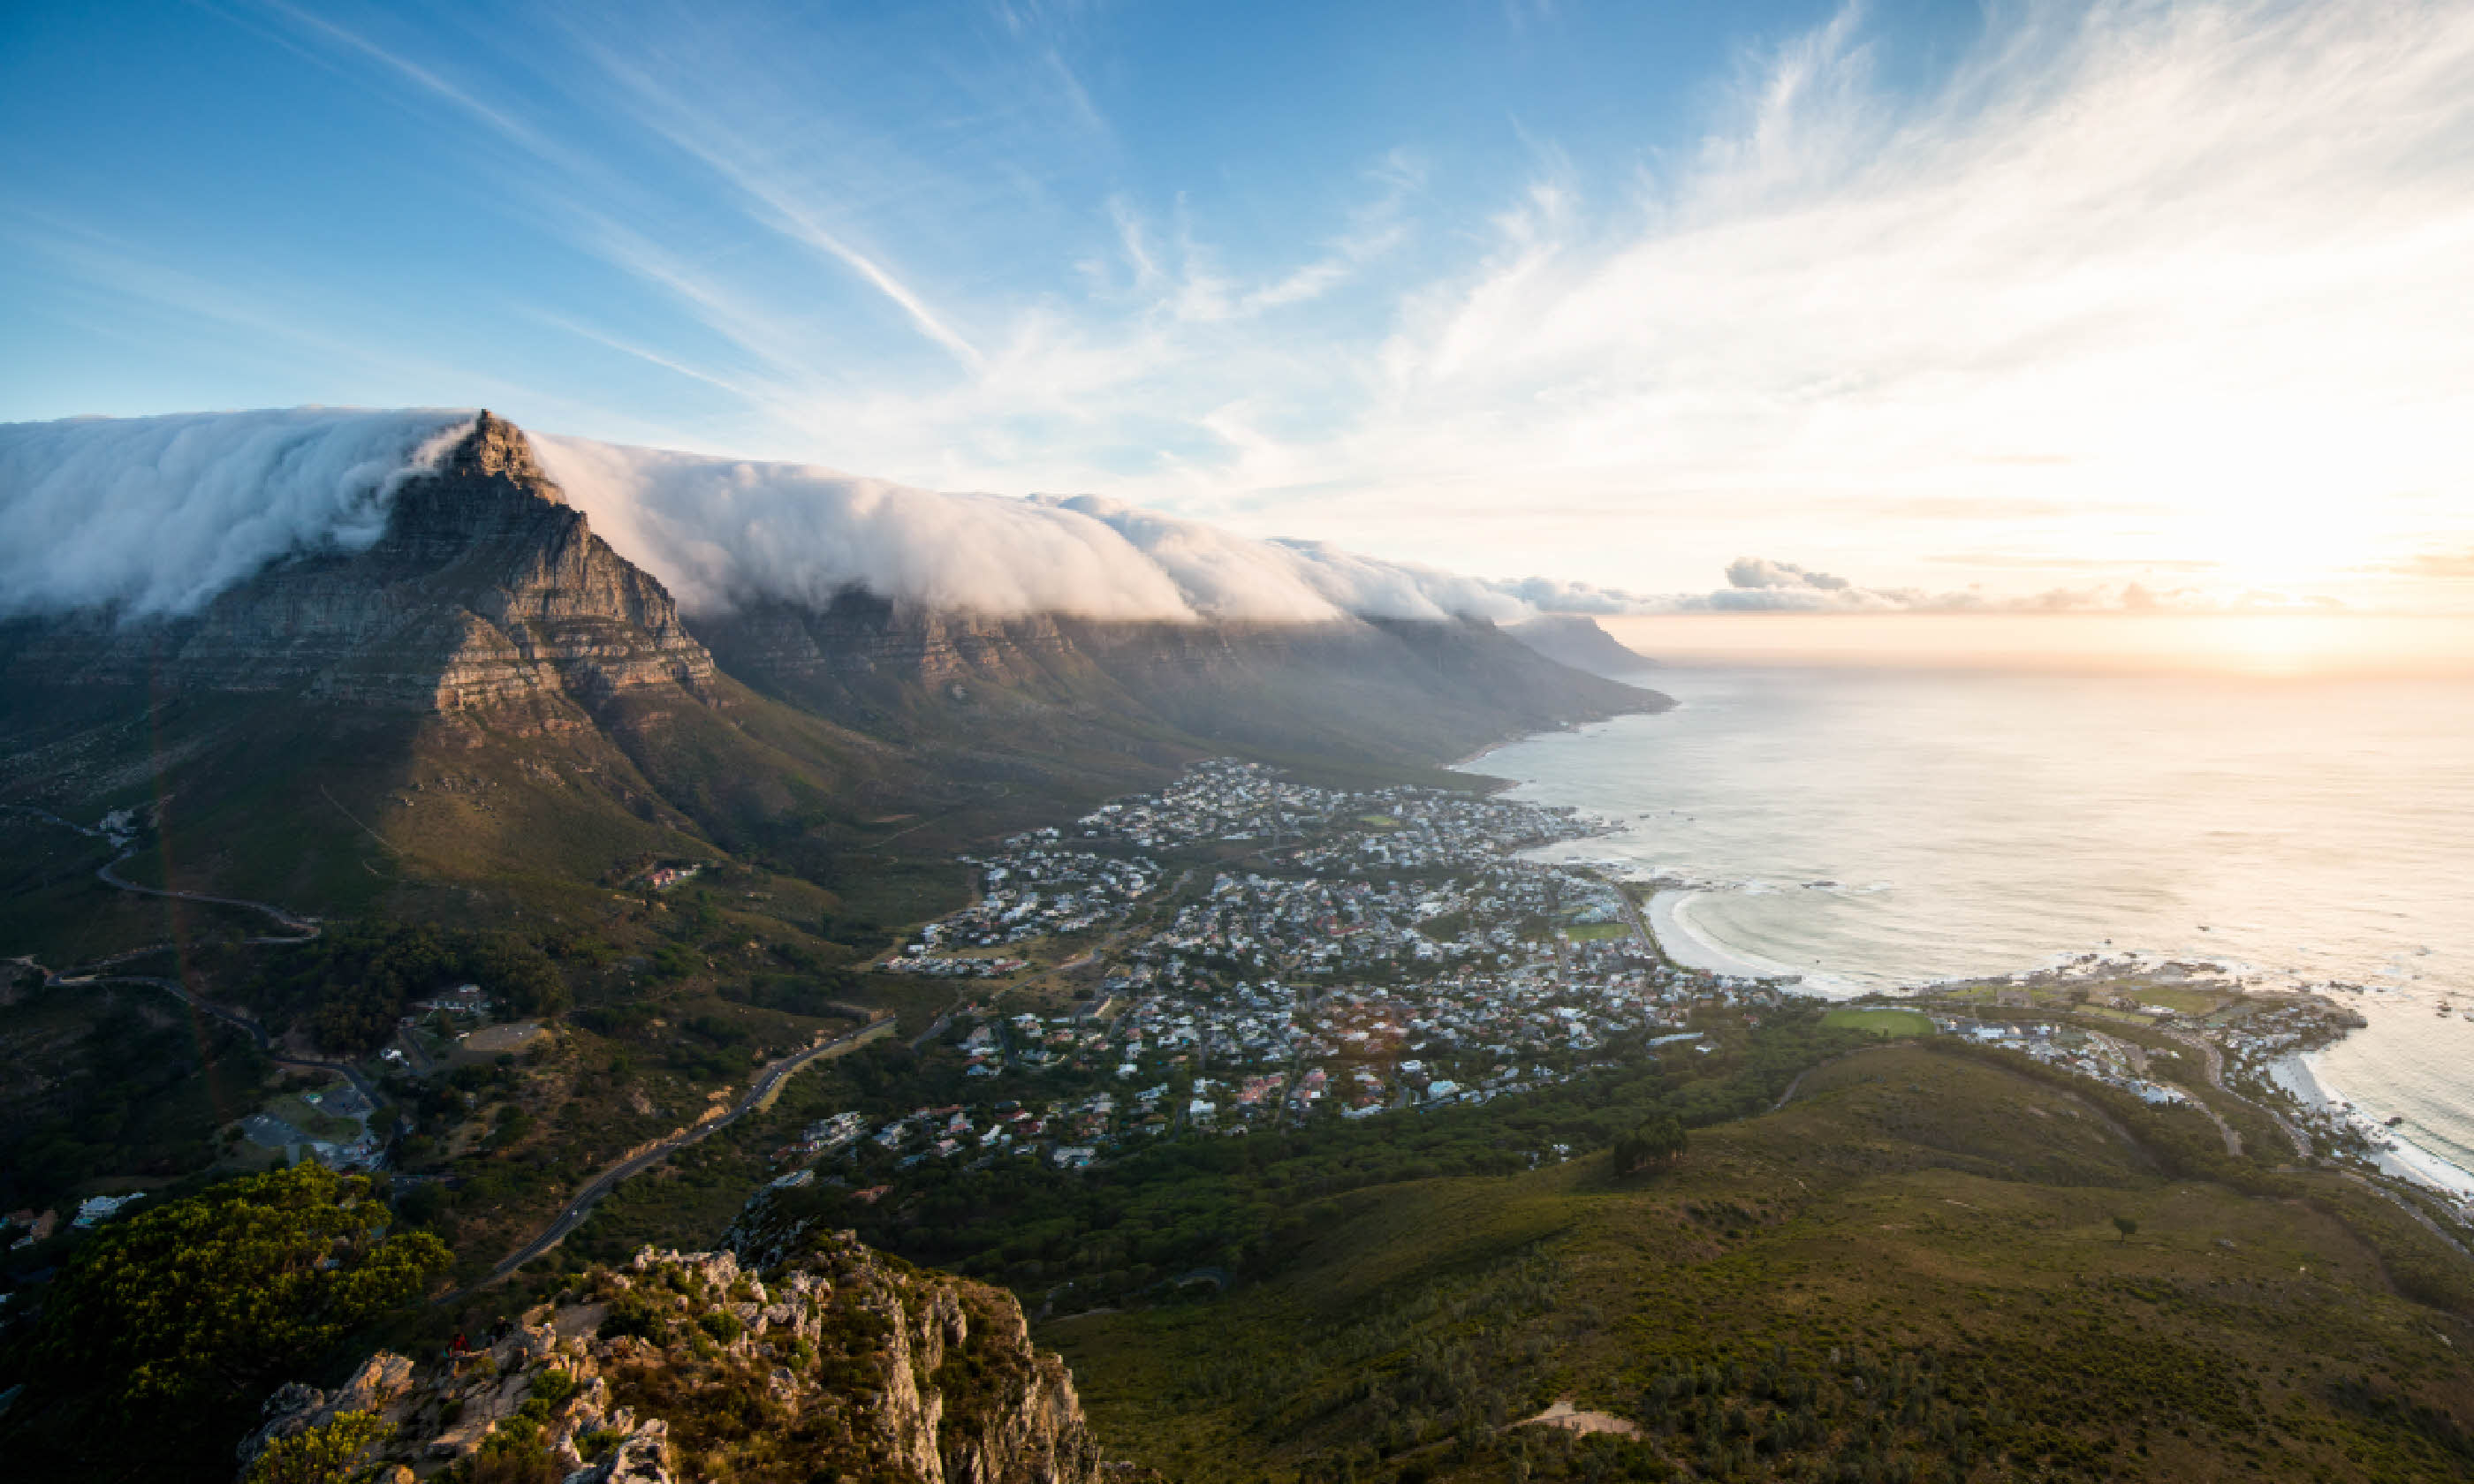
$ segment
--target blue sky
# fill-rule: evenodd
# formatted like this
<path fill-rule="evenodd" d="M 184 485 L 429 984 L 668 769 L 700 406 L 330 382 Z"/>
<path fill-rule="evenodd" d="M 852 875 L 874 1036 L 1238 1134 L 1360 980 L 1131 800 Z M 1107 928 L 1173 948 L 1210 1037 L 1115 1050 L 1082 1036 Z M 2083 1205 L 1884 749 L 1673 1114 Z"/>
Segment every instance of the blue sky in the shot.
<path fill-rule="evenodd" d="M 2113 603 L 2129 583 L 2212 604 L 2265 590 L 2397 605 L 2451 600 L 2474 563 L 2474 25 L 2462 4 L 1716 5 L 1568 4 L 369 7 L 213 0 L 209 4 L 14 5 L 0 29 L 0 419 L 317 403 L 491 406 L 546 431 L 833 466 L 939 489 L 1097 491 L 1267 535 L 1307 536 L 1496 577 L 1544 573 L 1645 591 L 1709 586 L 1745 555 L 1849 575 L 1860 585 Z"/>

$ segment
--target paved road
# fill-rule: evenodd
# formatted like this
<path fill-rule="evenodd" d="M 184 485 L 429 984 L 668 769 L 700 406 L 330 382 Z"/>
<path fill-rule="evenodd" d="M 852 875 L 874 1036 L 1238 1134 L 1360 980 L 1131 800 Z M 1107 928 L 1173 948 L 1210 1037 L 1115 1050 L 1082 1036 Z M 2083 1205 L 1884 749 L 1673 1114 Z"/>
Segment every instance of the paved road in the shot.
<path fill-rule="evenodd" d="M 1617 894 L 1627 919 L 1640 946 L 1653 956 L 1657 963 L 1669 965 L 1673 963 L 1664 952 L 1646 918 L 1629 893 L 1618 888 Z"/>
<path fill-rule="evenodd" d="M 257 938 L 247 940 L 253 943 L 292 943 L 312 941 L 322 932 L 317 921 L 266 902 L 168 889 L 154 888 L 133 882 L 117 874 L 115 867 L 138 853 L 136 848 L 130 848 L 97 870 L 96 875 L 107 884 L 127 892 L 159 898 L 243 908 L 264 914 L 293 932 L 294 936 L 279 938 Z M 0 811 L 29 815 L 90 838 L 126 840 L 109 836 L 100 829 L 81 825 L 43 809 L 27 804 L 0 805 Z"/>
<path fill-rule="evenodd" d="M 154 976 L 99 972 L 112 965 L 163 950 L 164 944 L 111 956 L 77 969 L 55 971 L 28 957 L 19 960 L 42 974 L 47 987 L 110 983 L 147 984 L 172 993 L 196 1010 L 242 1030 L 276 1065 L 328 1072 L 347 1078 L 373 1110 L 385 1101 L 375 1087 L 351 1064 L 277 1055 L 267 1030 L 244 1012 L 202 998 L 179 981 Z M 291 936 L 249 938 L 253 944 L 298 944 L 315 940 L 323 931 L 316 921 L 265 902 L 149 887 L 126 880 L 114 868 L 136 852 L 131 849 L 96 870 L 97 876 L 107 884 L 133 894 L 255 910 L 293 931 Z M 103 832 L 33 806 L 10 805 L 11 811 L 30 814 L 92 838 L 104 838 Z"/>
<path fill-rule="evenodd" d="M 767 1065 L 727 1114 L 700 1122 L 608 1168 L 582 1187 L 546 1229 L 498 1262 L 482 1281 L 434 1301 L 439 1305 L 453 1303 L 504 1280 L 526 1263 L 553 1249 L 587 1218 L 595 1205 L 621 1182 L 659 1163 L 670 1154 L 743 1118 L 766 1101 L 782 1081 L 814 1060 L 888 1033 L 894 1021 L 890 1016 L 845 1035 L 791 1054 Z"/>
<path fill-rule="evenodd" d="M 2220 1049 L 2215 1043 L 2195 1035 L 2170 1029 L 2163 1032 L 2171 1039 L 2199 1052 L 2203 1060 L 2206 1081 L 2211 1088 L 2268 1115 L 2276 1122 L 2292 1145 L 2297 1156 L 2304 1159 L 2313 1158 L 2314 1149 L 2307 1136 L 2274 1109 L 2263 1107 L 2225 1087 L 2222 1080 L 2222 1057 Z"/>
<path fill-rule="evenodd" d="M 171 993 L 197 1011 L 241 1030 L 277 1065 L 322 1071 L 345 1077 L 374 1110 L 386 1100 L 356 1067 L 348 1063 L 286 1056 L 275 1052 L 273 1039 L 263 1026 L 244 1012 L 203 998 L 177 980 L 146 975 L 91 972 L 80 970 L 52 971 L 31 958 L 18 960 L 43 974 L 46 987 L 73 987 L 111 983 L 128 983 L 151 986 Z"/>
<path fill-rule="evenodd" d="M 315 920 L 297 915 L 271 904 L 248 899 L 229 898 L 183 891 L 154 888 L 132 882 L 119 875 L 114 868 L 134 852 L 129 852 L 97 869 L 97 876 L 108 884 L 128 892 L 155 897 L 254 910 L 266 915 L 293 932 L 293 936 L 251 938 L 248 942 L 258 944 L 304 943 L 318 938 L 322 930 Z"/>

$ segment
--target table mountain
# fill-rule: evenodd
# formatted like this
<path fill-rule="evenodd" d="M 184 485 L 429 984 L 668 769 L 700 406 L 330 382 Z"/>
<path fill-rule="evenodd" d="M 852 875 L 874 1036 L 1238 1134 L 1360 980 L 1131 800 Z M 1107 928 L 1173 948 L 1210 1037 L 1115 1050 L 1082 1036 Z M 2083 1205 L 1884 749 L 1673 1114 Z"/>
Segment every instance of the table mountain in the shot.
<path fill-rule="evenodd" d="M 438 711 L 491 707 L 550 725 L 579 725 L 577 710 L 636 687 L 675 687 L 701 697 L 715 675 L 711 656 L 687 633 L 663 585 L 609 548 L 541 470 L 521 430 L 486 412 L 436 472 L 407 481 L 397 494 L 383 537 L 362 552 L 303 552 L 222 593 L 192 616 L 126 622 L 108 610 L 0 626 L 0 672 L 13 684 L 144 684 L 169 688 L 290 694 L 319 701 Z"/>

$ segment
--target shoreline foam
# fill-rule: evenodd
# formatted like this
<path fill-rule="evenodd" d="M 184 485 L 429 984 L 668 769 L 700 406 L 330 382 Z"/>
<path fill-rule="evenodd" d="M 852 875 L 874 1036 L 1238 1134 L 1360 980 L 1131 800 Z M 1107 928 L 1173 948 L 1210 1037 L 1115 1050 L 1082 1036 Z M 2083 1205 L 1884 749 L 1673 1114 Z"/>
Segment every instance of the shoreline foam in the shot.
<path fill-rule="evenodd" d="M 1691 889 L 1662 888 L 1654 893 L 1649 903 L 1649 924 L 1662 953 L 1674 963 L 1707 972 L 1743 978 L 1802 979 L 1793 969 L 1730 948 L 1703 930 L 1695 929 L 1686 913 L 1690 901 L 1709 894 Z"/>
<path fill-rule="evenodd" d="M 2394 1150 L 2375 1149 L 2374 1161 L 2385 1174 L 2440 1191 L 2459 1203 L 2474 1202 L 2474 1173 L 2420 1145 L 2400 1130 L 2387 1127 L 2382 1110 L 2366 1105 L 2326 1081 L 2316 1064 L 2316 1053 L 2307 1052 L 2283 1056 L 2269 1065 L 2270 1080 L 2312 1111 L 2347 1118 L 2397 1145 Z"/>

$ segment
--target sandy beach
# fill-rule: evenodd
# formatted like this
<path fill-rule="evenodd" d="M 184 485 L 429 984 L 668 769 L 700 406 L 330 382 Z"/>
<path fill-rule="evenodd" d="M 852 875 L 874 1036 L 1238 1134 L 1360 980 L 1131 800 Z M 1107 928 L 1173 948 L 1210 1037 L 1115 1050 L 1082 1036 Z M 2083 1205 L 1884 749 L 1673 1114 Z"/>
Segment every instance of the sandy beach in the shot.
<path fill-rule="evenodd" d="M 1689 902 L 1708 894 L 1686 889 L 1662 889 L 1653 894 L 1649 906 L 1649 923 L 1662 952 L 1675 964 L 1711 973 L 1742 977 L 1795 977 L 1794 970 L 1778 964 L 1735 952 L 1697 930 L 1688 920 Z"/>
<path fill-rule="evenodd" d="M 2269 1066 L 2270 1079 L 2308 1110 L 2346 1117 L 2372 1133 L 2395 1141 L 2395 1149 L 2379 1151 L 2375 1159 L 2386 1174 L 2444 1191 L 2460 1202 L 2474 1199 L 2474 1175 L 2414 1144 L 2403 1130 L 2386 1128 L 2387 1112 L 2362 1102 L 2325 1081 L 2313 1054 L 2305 1053 L 2280 1058 Z"/>

